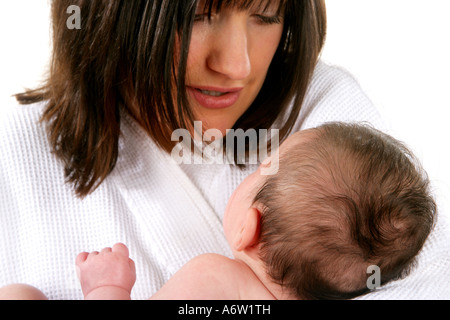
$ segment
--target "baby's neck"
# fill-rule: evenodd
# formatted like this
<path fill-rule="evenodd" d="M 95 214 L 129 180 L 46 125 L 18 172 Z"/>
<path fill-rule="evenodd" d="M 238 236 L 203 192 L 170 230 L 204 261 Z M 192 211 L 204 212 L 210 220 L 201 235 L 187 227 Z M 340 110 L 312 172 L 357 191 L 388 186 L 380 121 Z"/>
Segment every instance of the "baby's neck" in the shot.
<path fill-rule="evenodd" d="M 279 284 L 275 283 L 267 273 L 264 263 L 256 256 L 252 254 L 247 254 L 242 252 L 236 255 L 236 261 L 242 263 L 243 267 L 248 269 L 243 274 L 247 273 L 247 277 L 250 273 L 254 275 L 253 282 L 259 282 L 259 285 L 253 285 L 250 287 L 246 285 L 242 287 L 241 292 L 244 292 L 240 295 L 246 300 L 253 300 L 258 295 L 260 296 L 256 299 L 265 300 L 298 300 L 298 298 L 293 295 Z M 263 297 L 261 299 L 261 292 L 266 291 Z"/>

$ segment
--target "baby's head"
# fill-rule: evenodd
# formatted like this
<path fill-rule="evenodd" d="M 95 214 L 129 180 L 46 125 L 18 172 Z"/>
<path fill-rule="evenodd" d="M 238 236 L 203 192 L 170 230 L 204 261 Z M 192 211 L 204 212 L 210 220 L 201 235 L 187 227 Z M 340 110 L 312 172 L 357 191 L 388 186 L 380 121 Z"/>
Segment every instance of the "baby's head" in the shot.
<path fill-rule="evenodd" d="M 367 293 L 368 266 L 375 265 L 380 268 L 382 284 L 406 276 L 414 264 L 415 259 L 434 225 L 436 205 L 429 193 L 429 180 L 411 153 L 398 141 L 376 130 L 365 126 L 337 123 L 330 123 L 314 129 L 295 134 L 283 143 L 279 151 L 279 170 L 276 175 L 264 177 L 257 173 L 242 184 L 252 184 L 253 192 L 252 206 L 256 208 L 261 218 L 257 227 L 258 238 L 253 240 L 258 246 L 259 254 L 271 279 L 289 290 L 295 297 L 307 299 L 348 299 Z"/>

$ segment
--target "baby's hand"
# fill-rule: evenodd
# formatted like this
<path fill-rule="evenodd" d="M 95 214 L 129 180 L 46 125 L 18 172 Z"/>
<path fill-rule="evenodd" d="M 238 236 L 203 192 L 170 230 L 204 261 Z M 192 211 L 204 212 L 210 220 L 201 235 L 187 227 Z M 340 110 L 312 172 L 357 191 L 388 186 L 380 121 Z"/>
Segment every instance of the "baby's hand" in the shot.
<path fill-rule="evenodd" d="M 136 274 L 134 262 L 129 257 L 129 253 L 128 248 L 124 245 L 119 243 L 110 248 L 106 248 L 99 252 L 95 251 L 91 253 L 84 252 L 79 254 L 76 259 L 76 263 L 79 274 L 79 278 L 84 296 L 86 297 L 95 290 L 99 291 L 120 289 L 125 291 L 130 294 L 136 279 Z"/>

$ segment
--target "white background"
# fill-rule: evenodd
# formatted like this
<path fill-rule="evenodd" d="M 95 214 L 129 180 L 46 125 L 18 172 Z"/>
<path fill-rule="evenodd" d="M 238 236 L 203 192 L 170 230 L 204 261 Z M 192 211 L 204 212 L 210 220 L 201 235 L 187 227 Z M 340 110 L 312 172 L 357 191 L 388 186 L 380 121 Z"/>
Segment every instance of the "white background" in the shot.
<path fill-rule="evenodd" d="M 450 0 L 326 0 L 328 12 L 328 33 L 327 42 L 322 56 L 325 61 L 342 66 L 354 74 L 365 91 L 380 110 L 386 121 L 393 127 L 395 136 L 407 143 L 420 158 L 433 181 L 441 208 L 447 213 L 450 206 L 450 121 Z M 1 41 L 0 62 L 0 116 L 3 109 L 13 105 L 9 97 L 13 93 L 21 91 L 26 87 L 33 87 L 38 84 L 49 58 L 50 46 L 49 11 L 49 0 L 3 0 L 0 15 L 0 37 Z"/>
<path fill-rule="evenodd" d="M 439 204 L 443 212 L 450 213 L 450 18 L 450 0 L 326 0 L 329 26 L 326 46 L 322 56 L 324 60 L 343 66 L 356 76 L 364 90 L 379 109 L 385 120 L 394 128 L 395 136 L 409 145 L 420 159 L 434 183 Z"/>

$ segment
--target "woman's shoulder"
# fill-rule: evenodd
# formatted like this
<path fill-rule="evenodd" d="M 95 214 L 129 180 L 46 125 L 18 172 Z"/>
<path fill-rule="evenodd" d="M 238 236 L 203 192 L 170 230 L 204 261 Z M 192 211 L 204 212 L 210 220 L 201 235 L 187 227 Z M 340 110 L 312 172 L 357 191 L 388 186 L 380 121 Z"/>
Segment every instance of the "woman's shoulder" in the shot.
<path fill-rule="evenodd" d="M 341 66 L 329 63 L 322 60 L 319 60 L 314 71 L 307 95 L 313 95 L 318 92 L 323 94 L 338 93 L 360 93 L 362 89 L 360 84 L 354 75 L 348 70 Z"/>
<path fill-rule="evenodd" d="M 351 73 L 351 72 L 346 69 L 342 66 L 332 64 L 323 60 L 319 60 L 316 66 L 313 77 L 313 81 L 316 80 L 316 81 L 321 80 L 327 82 L 328 79 L 345 81 L 349 81 L 356 82 L 355 77 Z"/>
<path fill-rule="evenodd" d="M 12 100 L 10 104 L 6 105 L 0 106 L 0 140 L 3 140 L 7 136 L 12 136 L 15 134 L 19 134 L 26 137 L 28 132 L 32 132 L 43 127 L 40 121 L 41 116 L 46 104 L 45 102 L 41 102 L 28 105 L 22 105 Z"/>
<path fill-rule="evenodd" d="M 339 66 L 329 64 L 323 61 L 319 61 L 313 75 L 301 109 L 299 117 L 294 130 L 297 131 L 317 126 L 323 123 L 332 121 L 355 122 L 364 122 L 369 123 L 380 129 L 384 129 L 385 125 L 376 107 L 364 91 L 355 77 L 347 70 Z"/>
<path fill-rule="evenodd" d="M 8 164 L 16 166 L 27 161 L 32 161 L 36 159 L 36 155 L 41 155 L 44 153 L 50 155 L 50 149 L 44 124 L 40 120 L 45 106 L 45 102 L 26 105 L 21 105 L 12 103 L 10 106 L 2 107 L 0 114 L 0 151 L 1 149 L 0 160 L 4 165 Z"/>

